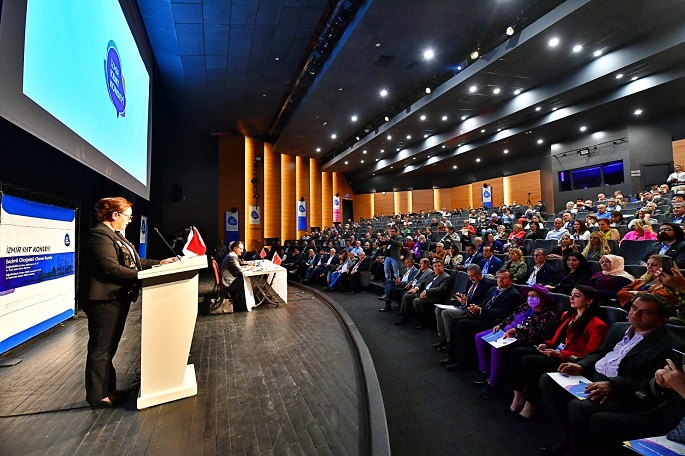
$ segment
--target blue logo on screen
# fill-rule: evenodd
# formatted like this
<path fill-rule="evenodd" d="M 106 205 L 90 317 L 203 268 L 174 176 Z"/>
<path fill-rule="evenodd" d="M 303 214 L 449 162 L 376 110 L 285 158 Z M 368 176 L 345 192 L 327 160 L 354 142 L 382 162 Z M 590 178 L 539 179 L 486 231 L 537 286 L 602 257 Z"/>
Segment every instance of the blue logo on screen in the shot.
<path fill-rule="evenodd" d="M 238 223 L 237 219 L 233 216 L 229 216 L 227 219 L 227 221 L 228 225 L 232 226 L 236 226 Z"/>
<path fill-rule="evenodd" d="M 141 233 L 144 234 L 145 234 L 146 230 L 146 224 L 144 220 L 141 220 Z"/>
<path fill-rule="evenodd" d="M 66 235 L 65 233 L 64 242 L 65 246 L 69 247 L 71 243 L 70 238 L 68 232 Z"/>
<path fill-rule="evenodd" d="M 251 213 L 251 217 L 255 220 L 257 220 L 259 217 L 259 213 L 256 211 L 252 211 Z"/>
<path fill-rule="evenodd" d="M 490 192 L 486 190 L 486 191 L 483 192 L 484 199 L 485 198 L 489 198 L 490 196 Z"/>
<path fill-rule="evenodd" d="M 340 204 L 338 199 L 334 199 L 334 205 L 338 206 Z"/>
<path fill-rule="evenodd" d="M 121 61 L 116 44 L 111 39 L 107 46 L 107 53 L 105 63 L 105 72 L 107 88 L 110 99 L 116 109 L 117 115 L 125 116 L 126 105 L 125 86 L 125 79 L 122 74 Z"/>
<path fill-rule="evenodd" d="M 299 205 L 298 209 L 300 213 L 301 211 L 302 213 L 305 212 L 305 208 L 304 205 Z"/>

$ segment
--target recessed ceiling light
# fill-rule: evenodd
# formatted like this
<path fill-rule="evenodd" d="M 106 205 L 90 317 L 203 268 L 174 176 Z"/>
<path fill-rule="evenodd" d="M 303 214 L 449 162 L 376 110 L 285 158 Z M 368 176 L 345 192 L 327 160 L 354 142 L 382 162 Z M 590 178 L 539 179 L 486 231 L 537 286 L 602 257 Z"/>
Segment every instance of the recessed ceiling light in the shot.
<path fill-rule="evenodd" d="M 280 59 L 281 58 L 277 57 L 276 56 L 275 61 L 279 61 Z"/>
<path fill-rule="evenodd" d="M 457 165 L 453 165 L 453 169 L 457 169 Z"/>
<path fill-rule="evenodd" d="M 384 119 L 386 122 L 390 120 L 388 116 L 385 116 Z"/>
<path fill-rule="evenodd" d="M 600 57 L 602 55 L 602 51 L 600 50 L 596 50 L 593 54 L 594 57 Z"/>
<path fill-rule="evenodd" d="M 415 160 L 416 158 L 417 157 L 412 157 L 412 160 Z"/>
<path fill-rule="evenodd" d="M 316 150 L 317 152 L 321 152 L 321 148 L 317 147 Z"/>
<path fill-rule="evenodd" d="M 367 154 L 367 150 L 363 150 L 363 154 Z"/>
<path fill-rule="evenodd" d="M 618 73 L 615 77 L 617 78 L 615 79 L 620 79 L 624 76 L 623 75 L 622 73 Z"/>
<path fill-rule="evenodd" d="M 477 157 L 476 162 L 480 162 L 481 160 L 482 159 L 478 158 Z"/>
<path fill-rule="evenodd" d="M 582 45 L 575 45 L 572 50 L 573 50 L 574 54 L 575 53 L 581 52 L 583 48 Z"/>
<path fill-rule="evenodd" d="M 388 95 L 388 91 L 386 89 L 382 89 L 380 92 L 380 96 L 384 97 Z"/>
<path fill-rule="evenodd" d="M 384 151 L 384 149 L 382 149 L 381 148 L 380 153 L 383 153 Z"/>
<path fill-rule="evenodd" d="M 476 50 L 477 51 L 473 51 L 470 56 L 471 56 L 471 59 L 476 60 L 479 56 L 480 55 L 478 51 Z"/>
<path fill-rule="evenodd" d="M 407 137 L 406 137 L 408 140 L 411 139 L 411 135 L 407 135 Z"/>
<path fill-rule="evenodd" d="M 426 115 L 421 115 L 420 118 L 421 122 L 422 121 L 426 120 Z"/>
<path fill-rule="evenodd" d="M 473 93 L 477 91 L 477 86 L 473 85 L 475 86 L 471 86 L 469 89 L 470 92 Z"/>
<path fill-rule="evenodd" d="M 510 26 L 506 28 L 506 35 L 509 36 L 513 36 L 515 32 L 515 31 L 514 27 Z"/>
<path fill-rule="evenodd" d="M 517 89 L 514 91 L 514 95 L 519 95 L 521 93 L 521 89 Z"/>
<path fill-rule="evenodd" d="M 549 46 L 552 47 L 556 47 L 560 42 L 559 38 L 555 37 L 551 39 L 550 39 L 548 43 Z"/>
<path fill-rule="evenodd" d="M 332 140 L 333 139 L 336 139 L 337 137 L 337 136 L 335 133 L 331 135 Z"/>
<path fill-rule="evenodd" d="M 400 151 L 401 149 L 402 148 L 398 147 L 397 146 L 396 151 Z"/>
<path fill-rule="evenodd" d="M 539 106 L 535 108 L 535 110 L 536 112 L 541 110 L 541 107 Z"/>
<path fill-rule="evenodd" d="M 426 138 L 430 135 L 427 134 L 424 134 L 423 137 Z"/>
<path fill-rule="evenodd" d="M 359 162 L 364 163 L 364 160 L 363 159 Z"/>
<path fill-rule="evenodd" d="M 442 148 L 446 148 L 446 144 L 445 146 L 443 143 Z"/>
<path fill-rule="evenodd" d="M 327 121 L 323 122 L 323 125 L 326 126 L 327 125 Z"/>
<path fill-rule="evenodd" d="M 429 60 L 431 60 L 434 56 L 434 51 L 431 49 L 427 49 L 423 54 L 424 59 Z"/>
<path fill-rule="evenodd" d="M 587 127 L 585 126 L 581 126 L 580 129 L 581 132 L 583 132 L 587 130 Z"/>
<path fill-rule="evenodd" d="M 462 70 L 462 66 L 460 65 L 458 66 L 457 67 L 457 71 L 461 71 Z"/>
<path fill-rule="evenodd" d="M 387 135 L 387 140 L 391 140 L 392 138 L 392 136 L 391 135 Z"/>
<path fill-rule="evenodd" d="M 356 140 L 359 141 L 360 139 L 360 137 L 358 136 L 356 136 Z"/>
<path fill-rule="evenodd" d="M 380 160 L 378 158 L 374 160 L 377 162 Z"/>
<path fill-rule="evenodd" d="M 428 95 L 429 93 L 430 95 L 431 91 L 430 87 L 426 87 L 425 91 Z"/>
<path fill-rule="evenodd" d="M 640 109 L 638 109 L 634 111 L 634 115 L 641 115 L 643 111 Z"/>
<path fill-rule="evenodd" d="M 634 81 L 638 79 L 638 78 L 639 77 L 635 76 L 631 78 L 631 81 Z"/>
<path fill-rule="evenodd" d="M 266 94 L 261 95 L 264 97 L 266 97 Z"/>
<path fill-rule="evenodd" d="M 481 131 L 481 133 L 485 133 L 485 129 L 481 129 L 480 133 Z"/>
<path fill-rule="evenodd" d="M 461 118 L 462 121 L 466 119 L 468 117 L 465 115 L 464 114 Z"/>
<path fill-rule="evenodd" d="M 493 91 L 493 95 L 494 93 L 495 95 L 500 93 L 500 89 L 499 88 L 495 88 Z"/>
<path fill-rule="evenodd" d="M 355 115 L 354 114 L 351 118 L 352 123 L 353 122 L 356 122 L 358 119 L 359 118 Z"/>
<path fill-rule="evenodd" d="M 497 132 L 499 132 L 503 129 L 499 128 L 498 127 Z"/>
<path fill-rule="evenodd" d="M 392 169 L 394 169 L 394 166 L 389 167 Z"/>
<path fill-rule="evenodd" d="M 505 154 L 508 154 L 509 150 L 508 152 L 508 149 L 506 149 L 502 152 Z"/>
<path fill-rule="evenodd" d="M 380 47 L 381 45 L 381 43 L 377 43 L 376 42 L 375 47 Z"/>
<path fill-rule="evenodd" d="M 348 161 L 345 161 L 344 164 L 347 165 L 348 163 Z"/>
<path fill-rule="evenodd" d="M 448 116 L 444 115 L 442 117 L 442 121 L 446 121 L 448 118 Z"/>
<path fill-rule="evenodd" d="M 342 91 L 343 91 L 343 88 L 342 87 L 337 90 Z"/>
<path fill-rule="evenodd" d="M 558 108 L 557 107 L 553 107 L 552 110 L 552 111 L 556 111 Z"/>
<path fill-rule="evenodd" d="M 431 155 L 428 155 L 427 158 L 431 158 Z"/>
<path fill-rule="evenodd" d="M 538 144 L 542 144 L 543 142 L 542 138 L 541 140 L 540 138 L 537 142 Z"/>

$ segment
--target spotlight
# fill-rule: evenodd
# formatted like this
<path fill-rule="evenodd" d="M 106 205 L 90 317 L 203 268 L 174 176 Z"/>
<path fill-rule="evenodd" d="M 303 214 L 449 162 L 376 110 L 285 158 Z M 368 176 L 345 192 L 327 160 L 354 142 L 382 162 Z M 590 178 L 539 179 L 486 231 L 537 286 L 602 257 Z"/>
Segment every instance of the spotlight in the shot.
<path fill-rule="evenodd" d="M 347 165 L 348 163 L 348 161 L 345 161 L 344 164 Z"/>
<path fill-rule="evenodd" d="M 431 60 L 434 56 L 434 51 L 430 49 L 424 51 L 423 56 L 425 60 Z"/>
<path fill-rule="evenodd" d="M 407 137 L 406 137 L 409 141 L 411 139 L 411 135 L 407 135 Z"/>
<path fill-rule="evenodd" d="M 445 115 L 443 117 L 442 115 L 442 120 L 445 121 L 449 118 Z"/>
<path fill-rule="evenodd" d="M 515 31 L 514 27 L 510 26 L 506 28 L 506 35 L 509 36 L 513 36 L 515 32 Z"/>
<path fill-rule="evenodd" d="M 575 45 L 572 50 L 573 50 L 574 53 L 578 53 L 578 52 L 582 51 L 583 48 L 582 45 Z"/>
<path fill-rule="evenodd" d="M 386 89 L 382 89 L 380 92 L 380 96 L 384 97 L 388 95 L 388 91 Z"/>
<path fill-rule="evenodd" d="M 316 152 L 321 152 L 321 148 L 317 147 L 316 150 Z"/>
<path fill-rule="evenodd" d="M 509 150 L 508 152 L 508 149 L 506 149 L 502 152 L 505 154 L 508 154 Z"/>
<path fill-rule="evenodd" d="M 420 118 L 421 122 L 422 121 L 426 120 L 426 116 L 425 115 L 421 115 Z"/>
<path fill-rule="evenodd" d="M 481 160 L 482 159 L 478 158 L 477 157 L 476 162 L 480 162 Z"/>
<path fill-rule="evenodd" d="M 391 140 L 392 138 L 392 136 L 391 135 L 387 135 L 387 140 Z"/>
<path fill-rule="evenodd" d="M 585 126 L 581 126 L 580 129 L 581 132 L 583 132 L 587 130 L 587 127 Z"/>
<path fill-rule="evenodd" d="M 356 122 L 358 119 L 359 118 L 355 115 L 354 114 L 351 118 L 352 123 L 353 122 Z"/>
<path fill-rule="evenodd" d="M 519 95 L 521 93 L 521 89 L 517 89 L 514 91 L 514 95 Z"/>
<path fill-rule="evenodd" d="M 643 111 L 640 109 L 638 109 L 634 111 L 634 115 L 639 116 L 637 115 L 641 115 Z"/>
<path fill-rule="evenodd" d="M 494 93 L 495 95 L 500 93 L 500 89 L 499 88 L 495 88 L 493 91 L 493 95 Z"/>
<path fill-rule="evenodd" d="M 453 169 L 457 169 L 457 165 L 453 165 Z"/>
<path fill-rule="evenodd" d="M 598 50 L 593 53 L 594 58 L 595 57 L 600 57 L 602 55 L 602 51 L 600 50 Z"/>
<path fill-rule="evenodd" d="M 478 50 L 474 51 L 470 54 L 471 59 L 474 60 L 478 59 L 479 55 L 480 55 Z"/>
<path fill-rule="evenodd" d="M 550 39 L 548 43 L 549 46 L 552 47 L 556 47 L 559 43 L 560 42 L 559 38 L 555 37 L 551 39 Z"/>
<path fill-rule="evenodd" d="M 540 138 L 537 142 L 538 144 L 542 144 L 543 142 L 542 138 L 541 140 Z"/>
<path fill-rule="evenodd" d="M 390 120 L 388 116 L 385 116 L 384 119 L 387 123 L 389 120 Z"/>
<path fill-rule="evenodd" d="M 431 93 L 431 89 L 428 87 L 426 87 L 425 91 L 428 95 L 429 94 Z"/>
<path fill-rule="evenodd" d="M 477 86 L 474 85 L 469 88 L 469 92 L 474 93 L 477 91 Z"/>
<path fill-rule="evenodd" d="M 337 138 L 337 134 L 332 134 L 331 137 L 332 139 L 336 139 Z"/>

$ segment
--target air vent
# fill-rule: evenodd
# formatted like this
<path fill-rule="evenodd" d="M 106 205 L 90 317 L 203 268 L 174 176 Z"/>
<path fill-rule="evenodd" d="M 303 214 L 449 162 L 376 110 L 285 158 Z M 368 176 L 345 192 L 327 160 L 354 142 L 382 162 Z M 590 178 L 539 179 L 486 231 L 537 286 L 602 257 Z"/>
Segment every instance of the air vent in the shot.
<path fill-rule="evenodd" d="M 387 67 L 391 65 L 394 62 L 395 58 L 394 56 L 384 55 L 380 55 L 374 63 L 374 65 L 383 67 Z"/>

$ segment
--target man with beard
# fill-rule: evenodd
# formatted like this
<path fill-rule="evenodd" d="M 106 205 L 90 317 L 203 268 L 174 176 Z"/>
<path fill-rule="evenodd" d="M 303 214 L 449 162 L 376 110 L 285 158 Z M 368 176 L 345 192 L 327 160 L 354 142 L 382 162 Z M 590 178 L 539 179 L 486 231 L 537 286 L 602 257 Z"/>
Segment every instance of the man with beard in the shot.
<path fill-rule="evenodd" d="M 660 242 L 651 247 L 645 256 L 645 262 L 650 255 L 658 254 L 670 256 L 681 270 L 685 268 L 685 234 L 679 225 L 670 222 L 666 222 L 661 224 L 658 235 L 658 239 Z M 665 271 L 666 273 L 671 274 L 671 271 Z"/>

